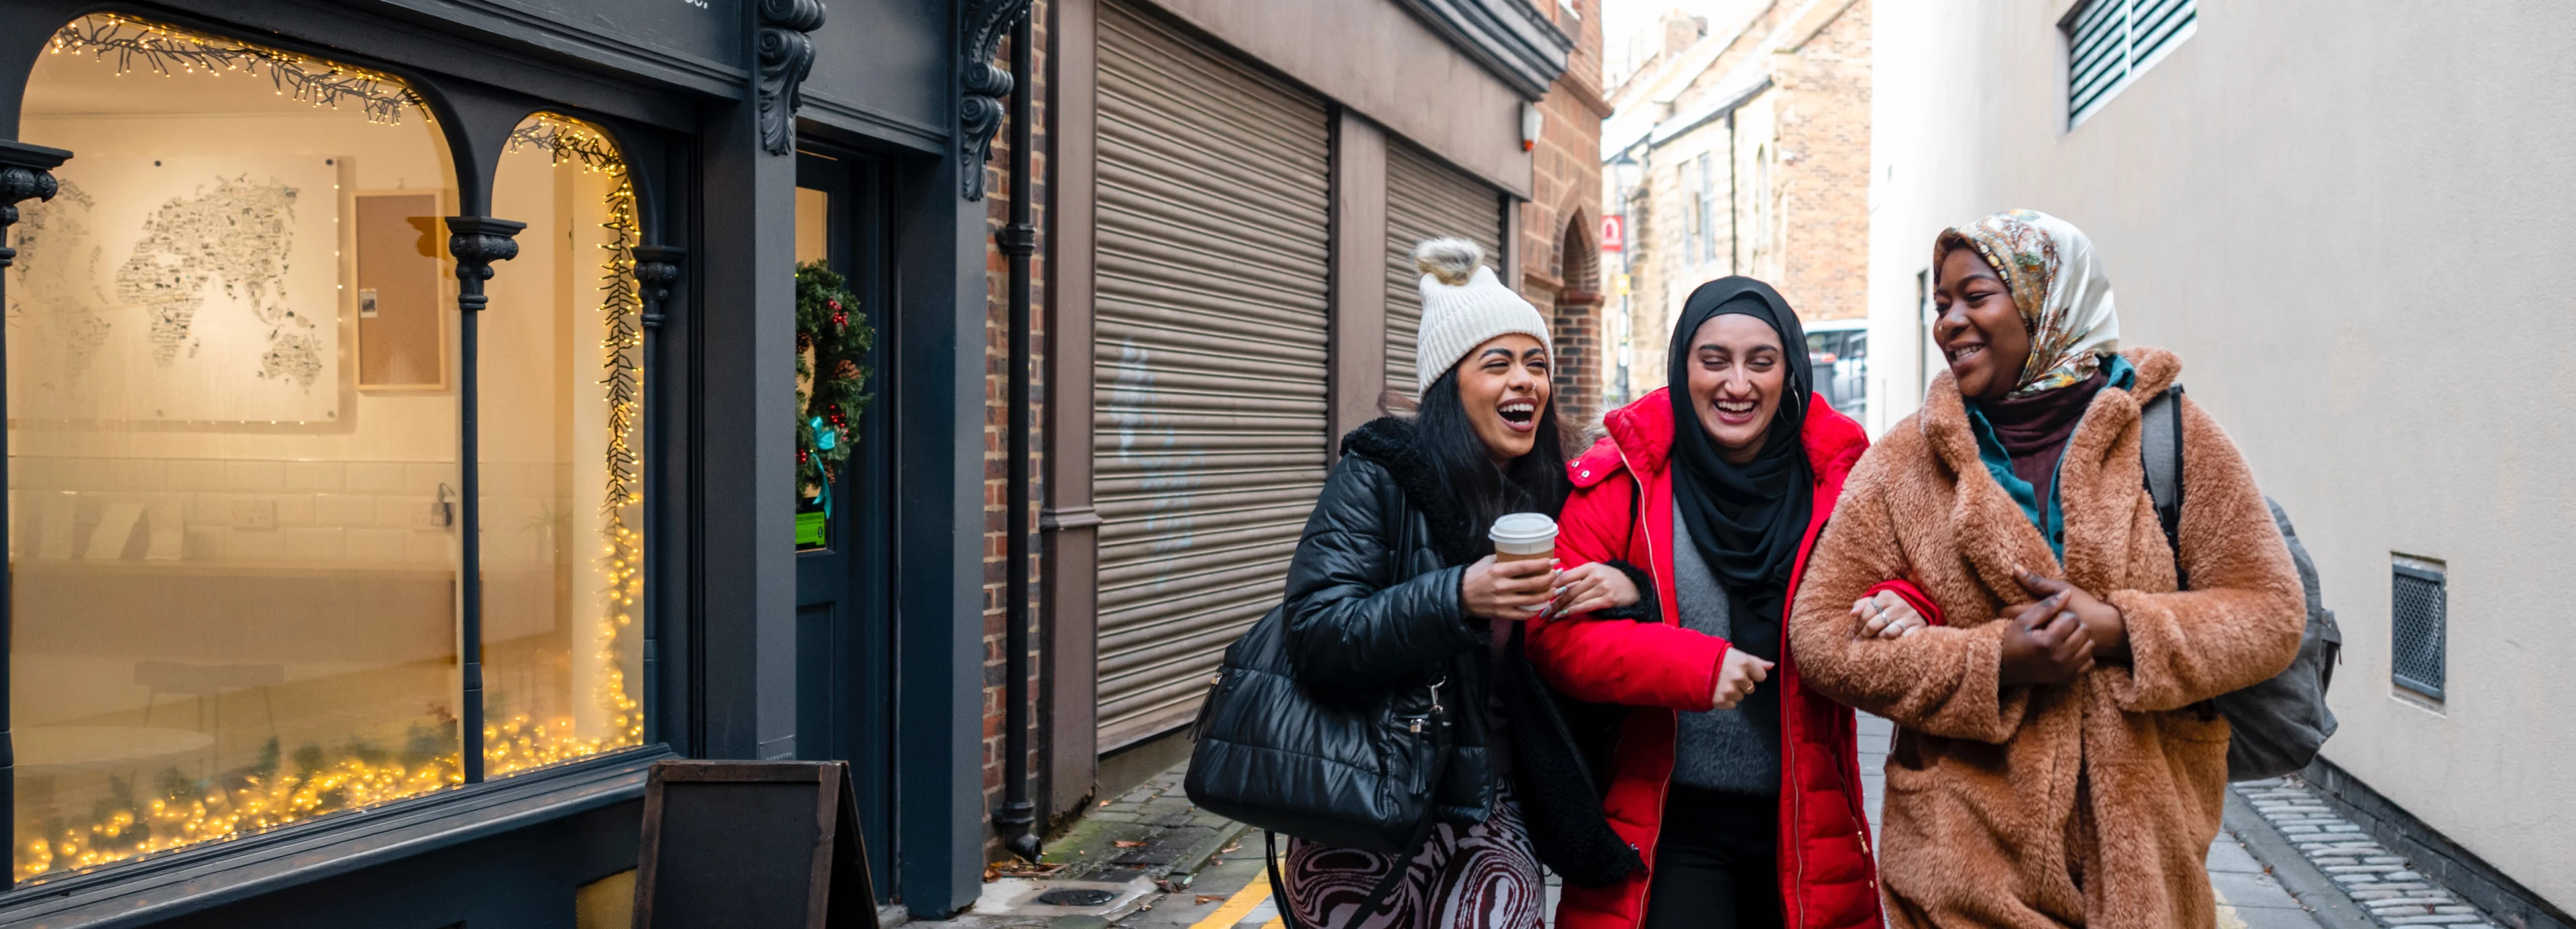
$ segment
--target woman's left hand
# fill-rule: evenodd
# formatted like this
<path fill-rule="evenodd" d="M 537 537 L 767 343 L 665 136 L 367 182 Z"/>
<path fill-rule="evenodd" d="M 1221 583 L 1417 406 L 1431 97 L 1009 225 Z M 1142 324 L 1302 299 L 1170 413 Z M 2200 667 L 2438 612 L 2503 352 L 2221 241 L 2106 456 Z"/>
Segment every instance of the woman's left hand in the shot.
<path fill-rule="evenodd" d="M 1559 588 L 1565 592 L 1566 605 L 1559 615 L 1579 614 L 1634 605 L 1641 599 L 1641 592 L 1625 573 L 1606 563 L 1593 562 L 1560 571 Z"/>
<path fill-rule="evenodd" d="M 1899 638 L 1931 625 L 1907 602 L 1893 591 L 1881 591 L 1873 596 L 1855 601 L 1852 608 L 1853 615 L 1863 623 L 1860 638 L 1873 638 L 1892 639 Z"/>
<path fill-rule="evenodd" d="M 2074 614 L 2094 643 L 2096 655 L 2103 658 L 2125 659 L 2129 652 L 2124 617 L 2118 608 L 2103 602 L 2088 592 L 2063 580 L 2049 578 L 2016 566 L 2015 579 L 2036 598 L 2041 599 L 2063 592 L 2067 594 L 2063 609 Z"/>

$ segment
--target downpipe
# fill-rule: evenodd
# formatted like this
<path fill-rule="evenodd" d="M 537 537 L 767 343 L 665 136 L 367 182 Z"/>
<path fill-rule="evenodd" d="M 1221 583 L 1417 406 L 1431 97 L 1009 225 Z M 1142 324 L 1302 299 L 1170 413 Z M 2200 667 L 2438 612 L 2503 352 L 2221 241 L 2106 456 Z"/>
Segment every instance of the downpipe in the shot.
<path fill-rule="evenodd" d="M 1010 134 L 1010 222 L 998 235 L 998 244 L 1009 260 L 1008 512 L 1005 657 L 1006 679 L 1004 801 L 992 816 L 996 833 L 1005 848 L 1026 861 L 1037 862 L 1043 848 L 1033 829 L 1035 817 L 1031 800 L 1029 650 L 1031 549 L 1030 530 L 1032 400 L 1031 369 L 1032 258 L 1036 240 L 1032 220 L 1032 144 L 1033 13 L 1023 13 L 1011 32 L 1013 79 L 1007 118 Z"/>

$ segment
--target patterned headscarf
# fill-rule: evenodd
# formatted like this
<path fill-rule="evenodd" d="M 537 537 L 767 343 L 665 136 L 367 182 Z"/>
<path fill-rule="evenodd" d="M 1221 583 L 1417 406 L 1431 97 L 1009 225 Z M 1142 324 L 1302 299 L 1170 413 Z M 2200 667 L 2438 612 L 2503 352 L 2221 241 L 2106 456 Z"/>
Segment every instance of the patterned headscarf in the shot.
<path fill-rule="evenodd" d="M 2031 335 L 2031 350 L 2011 396 L 2025 396 L 2082 382 L 2095 373 L 2102 357 L 2118 350 L 2118 326 L 2111 285 L 2089 240 L 2079 229 L 2059 218 L 2032 210 L 2011 210 L 1941 232 L 1936 241 L 1935 266 L 1950 250 L 1971 248 L 2000 275 Z"/>

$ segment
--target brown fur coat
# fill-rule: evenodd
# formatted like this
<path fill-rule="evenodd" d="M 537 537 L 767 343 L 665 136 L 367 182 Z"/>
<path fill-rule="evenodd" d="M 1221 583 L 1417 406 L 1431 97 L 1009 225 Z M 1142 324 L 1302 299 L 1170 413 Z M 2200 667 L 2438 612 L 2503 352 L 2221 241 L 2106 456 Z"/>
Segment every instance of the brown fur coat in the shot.
<path fill-rule="evenodd" d="M 1809 684 L 1830 696 L 1894 720 L 1900 728 L 1887 766 L 1881 870 L 1889 918 L 1898 927 L 2211 927 L 2216 917 L 2203 857 L 2221 821 L 2228 723 L 2200 702 L 2278 674 L 2294 658 L 2303 628 L 2302 588 L 2246 462 L 2214 420 L 2186 399 L 2180 409 L 2185 432 L 2181 558 L 2195 589 L 2177 593 L 2173 557 L 2143 485 L 2136 397 L 2153 397 L 2176 379 L 2181 365 L 2168 351 L 2141 348 L 2125 353 L 2139 371 L 2135 392 L 2106 387 L 2094 398 L 2066 446 L 2059 479 L 2065 530 L 2065 564 L 1982 465 L 1959 392 L 1947 373 L 1932 385 L 1924 410 L 1894 427 L 1858 464 L 1809 567 L 1791 619 L 1791 646 Z M 2069 580 L 2123 612 L 2133 655 L 2127 665 L 2105 663 L 2073 685 L 1998 687 L 2001 610 L 2033 599 L 2012 578 L 2015 565 Z M 1948 624 L 1894 640 L 1861 640 L 1848 607 L 1878 581 L 1908 579 L 1941 607 Z"/>

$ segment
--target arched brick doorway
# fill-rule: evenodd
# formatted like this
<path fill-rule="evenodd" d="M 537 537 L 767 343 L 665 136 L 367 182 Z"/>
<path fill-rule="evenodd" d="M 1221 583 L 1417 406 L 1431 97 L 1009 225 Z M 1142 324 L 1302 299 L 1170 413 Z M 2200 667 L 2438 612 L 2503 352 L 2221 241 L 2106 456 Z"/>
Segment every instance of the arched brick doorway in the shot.
<path fill-rule="evenodd" d="M 1574 453 L 1601 416 L 1605 346 L 1602 338 L 1601 311 L 1604 301 L 1600 288 L 1596 247 L 1588 217 L 1577 210 L 1566 225 L 1556 249 L 1562 286 L 1556 298 L 1551 325 L 1556 352 L 1555 385 L 1560 422 L 1567 431 L 1568 453 Z"/>

